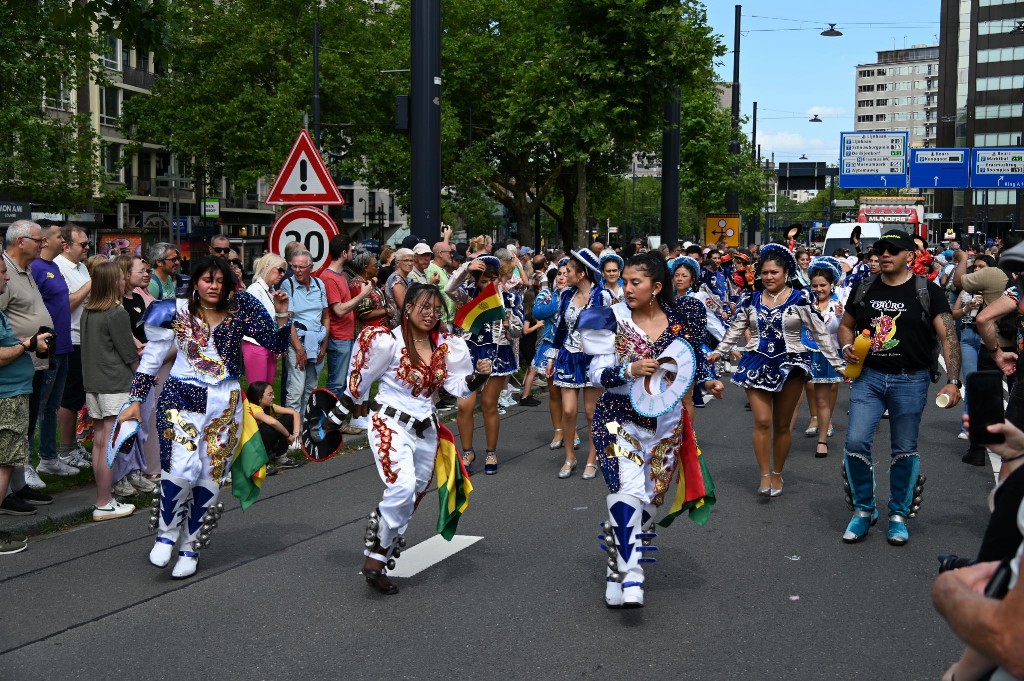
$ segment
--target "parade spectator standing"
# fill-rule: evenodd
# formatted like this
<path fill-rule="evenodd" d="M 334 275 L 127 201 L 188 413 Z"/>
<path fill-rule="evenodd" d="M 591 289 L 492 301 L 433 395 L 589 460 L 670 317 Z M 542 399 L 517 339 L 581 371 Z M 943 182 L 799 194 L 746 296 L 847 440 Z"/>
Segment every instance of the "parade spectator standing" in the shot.
<path fill-rule="evenodd" d="M 404 299 L 409 283 L 409 277 L 414 267 L 415 256 L 412 250 L 405 248 L 401 248 L 395 253 L 394 262 L 394 270 L 388 277 L 385 283 L 384 289 L 392 308 L 395 312 L 389 320 L 389 326 L 393 328 L 397 326 L 398 318 L 404 305 Z"/>
<path fill-rule="evenodd" d="M 244 290 L 243 276 L 240 263 L 238 260 L 238 254 L 233 252 L 229 239 L 226 235 L 218 234 L 211 238 L 209 246 L 209 253 L 211 256 L 221 258 L 229 261 L 230 266 L 234 279 L 234 291 Z"/>
<path fill-rule="evenodd" d="M 131 332 L 131 324 L 128 313 L 121 305 L 125 285 L 121 268 L 116 262 L 104 261 L 94 267 L 95 286 L 91 290 L 89 299 L 83 306 L 83 313 L 80 321 L 81 331 L 83 382 L 88 410 L 94 424 L 92 460 L 96 489 L 96 502 L 92 510 L 92 520 L 100 521 L 125 517 L 135 512 L 135 506 L 117 501 L 112 495 L 113 472 L 107 461 L 107 441 L 121 407 L 129 402 L 129 391 L 139 359 L 139 349 Z M 128 490 L 135 490 L 129 483 Z"/>
<path fill-rule="evenodd" d="M 62 227 L 64 240 L 63 253 L 54 259 L 68 286 L 71 312 L 71 330 L 72 350 L 69 356 L 67 377 L 58 415 L 60 431 L 60 446 L 58 455 L 66 464 L 79 468 L 91 467 L 91 455 L 75 440 L 78 415 L 85 403 L 85 391 L 83 386 L 80 329 L 80 322 L 85 303 L 91 290 L 91 281 L 85 262 L 90 246 L 86 232 L 72 223 Z"/>
<path fill-rule="evenodd" d="M 38 422 L 30 419 L 29 438 L 30 444 L 34 436 L 33 424 L 39 424 L 39 464 L 36 471 L 50 475 L 67 476 L 76 474 L 79 470 L 59 460 L 57 452 L 57 415 L 67 376 L 69 356 L 72 350 L 71 329 L 71 312 L 68 287 L 54 259 L 63 251 L 64 239 L 61 227 L 51 224 L 41 231 L 45 241 L 40 251 L 39 258 L 33 261 L 30 268 L 31 274 L 45 306 L 51 317 L 54 335 L 51 359 L 47 368 L 41 372 L 37 372 L 33 382 L 33 397 L 38 399 Z M 26 468 L 26 473 L 30 485 L 37 476 Z"/>
<path fill-rule="evenodd" d="M 180 253 L 171 243 L 159 242 L 149 248 L 149 260 L 154 268 L 148 288 L 149 294 L 156 300 L 172 300 L 176 297 L 177 279 L 181 265 Z"/>
<path fill-rule="evenodd" d="M 449 278 L 449 271 L 453 263 L 453 255 L 457 249 L 447 241 L 436 242 L 432 250 L 434 257 L 426 271 L 427 281 L 432 281 L 436 276 L 436 284 L 441 292 L 444 303 L 442 313 L 443 329 L 450 330 L 452 321 L 454 317 L 454 303 L 445 291 Z"/>
<path fill-rule="evenodd" d="M 33 334 L 24 338 L 17 335 L 6 315 L 0 310 L 0 496 L 4 497 L 0 505 L 0 514 L 19 515 L 31 515 L 37 512 L 36 505 L 51 503 L 53 498 L 37 492 L 26 486 L 7 495 L 7 490 L 17 469 L 26 465 L 28 458 L 28 442 L 27 431 L 29 402 L 34 370 L 29 352 L 47 352 L 50 334 Z M 27 547 L 27 539 L 23 536 L 0 532 L 0 554 L 17 553 Z M 37 224 L 26 221 L 17 221 L 8 228 L 8 245 L 22 239 L 29 230 L 40 230 Z M 6 297 L 11 261 L 6 255 L 0 263 L 0 298 Z M 23 236 L 17 236 L 18 231 L 23 232 Z"/>
<path fill-rule="evenodd" d="M 348 279 L 344 273 L 344 268 L 351 256 L 348 240 L 343 235 L 335 235 L 329 243 L 330 264 L 320 277 L 325 287 L 327 300 L 329 307 L 329 336 L 327 346 L 327 377 L 326 388 L 336 395 L 341 395 L 344 390 L 355 337 L 355 311 L 360 303 L 370 292 L 369 287 L 359 290 L 354 296 L 351 292 Z M 348 432 L 348 426 L 343 426 L 343 432 Z"/>
<path fill-rule="evenodd" d="M 941 342 L 949 382 L 939 392 L 949 398 L 947 409 L 959 404 L 961 354 L 954 321 L 943 290 L 909 271 L 916 249 L 913 240 L 904 232 L 888 231 L 872 247 L 879 257 L 881 274 L 864 281 L 851 291 L 838 334 L 845 360 L 853 365 L 859 361 L 852 348 L 855 336 L 865 330 L 872 331 L 871 347 L 858 380 L 853 381 L 843 471 L 849 487 L 854 514 L 842 538 L 846 544 L 861 541 L 879 516 L 875 506 L 872 449 L 874 434 L 885 410 L 889 412 L 891 450 L 888 543 L 900 547 L 908 542 L 907 518 L 920 504 L 921 485 L 918 435 L 922 413 L 926 404 L 936 336 Z"/>
<path fill-rule="evenodd" d="M 309 394 L 318 384 L 318 377 L 326 355 L 327 345 L 328 304 L 324 284 L 312 274 L 312 256 L 307 250 L 297 250 L 291 259 L 291 266 L 294 276 L 282 282 L 281 289 L 288 294 L 290 312 L 293 321 L 290 346 L 287 354 L 288 370 L 288 407 L 297 411 L 303 410 Z"/>
<path fill-rule="evenodd" d="M 39 333 L 42 327 L 52 328 L 52 321 L 30 272 L 30 264 L 37 259 L 44 241 L 40 226 L 34 222 L 23 220 L 13 223 L 7 232 L 7 248 L 3 256 L 7 268 L 8 280 L 5 290 L 0 296 L 0 308 L 5 314 L 14 333 L 20 338 L 27 338 Z M 18 469 L 12 484 L 13 490 L 19 490 L 28 485 L 23 493 L 49 503 L 53 499 L 34 490 L 46 487 L 27 463 L 25 467 Z M 18 428 L 26 433 L 26 443 L 30 443 L 27 434 L 32 431 L 40 403 L 38 394 L 30 390 L 25 425 Z M 48 360 L 32 355 L 33 371 L 43 374 L 48 367 Z M 31 377 L 35 383 L 35 374 Z M 7 491 L 3 488 L 0 493 Z"/>
<path fill-rule="evenodd" d="M 268 253 L 255 261 L 253 281 L 246 290 L 263 305 L 270 315 L 275 314 L 272 291 L 281 283 L 286 272 L 286 264 L 283 258 L 273 253 Z M 242 350 L 247 379 L 249 382 L 262 381 L 273 384 L 277 371 L 277 355 L 261 345 L 252 336 L 244 336 L 242 346 Z"/>
<path fill-rule="evenodd" d="M 438 281 L 431 281 L 431 276 L 426 273 L 432 260 L 432 250 L 426 243 L 417 243 L 413 249 L 413 268 L 407 278 L 408 283 L 432 284 L 436 285 Z"/>
<path fill-rule="evenodd" d="M 377 285 L 379 271 L 378 262 L 373 253 L 366 249 L 358 248 L 351 254 L 350 269 L 354 274 L 349 288 L 353 292 L 369 291 L 356 307 L 356 316 L 359 324 L 358 333 L 368 326 L 377 326 L 389 328 L 389 302 L 382 288 Z M 354 407 L 349 425 L 360 432 L 367 430 L 369 426 L 369 401 Z"/>

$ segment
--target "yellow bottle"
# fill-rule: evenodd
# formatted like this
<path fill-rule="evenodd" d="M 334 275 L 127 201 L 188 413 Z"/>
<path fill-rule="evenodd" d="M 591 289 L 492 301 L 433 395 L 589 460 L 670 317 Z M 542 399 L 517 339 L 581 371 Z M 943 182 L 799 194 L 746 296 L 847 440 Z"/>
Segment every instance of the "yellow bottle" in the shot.
<path fill-rule="evenodd" d="M 863 368 L 863 364 L 871 346 L 871 338 L 869 330 L 863 330 L 854 341 L 852 349 L 854 354 L 858 357 L 859 362 L 855 364 L 847 364 L 845 371 L 846 376 L 852 380 L 858 378 Z"/>

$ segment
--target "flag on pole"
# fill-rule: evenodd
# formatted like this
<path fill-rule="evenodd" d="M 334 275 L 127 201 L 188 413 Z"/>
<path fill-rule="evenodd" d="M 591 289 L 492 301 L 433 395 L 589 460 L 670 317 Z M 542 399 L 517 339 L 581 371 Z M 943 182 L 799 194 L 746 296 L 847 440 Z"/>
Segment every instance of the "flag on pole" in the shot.
<path fill-rule="evenodd" d="M 453 434 L 442 424 L 438 424 L 438 446 L 435 461 L 435 468 L 437 475 L 438 494 L 440 503 L 437 531 L 449 542 L 455 534 L 459 518 L 469 505 L 469 496 L 473 489 L 469 476 L 457 452 Z"/>
<path fill-rule="evenodd" d="M 251 405 L 243 395 L 243 407 L 242 430 L 239 440 L 239 448 L 231 467 L 232 495 L 238 499 L 243 510 L 247 509 L 259 496 L 261 486 L 266 476 L 268 457 L 258 429 L 258 425 L 251 411 Z"/>
<path fill-rule="evenodd" d="M 506 318 L 506 311 L 504 307 L 503 300 L 493 282 L 486 286 L 480 294 L 459 309 L 454 319 L 455 325 L 473 334 L 479 334 L 484 324 Z"/>

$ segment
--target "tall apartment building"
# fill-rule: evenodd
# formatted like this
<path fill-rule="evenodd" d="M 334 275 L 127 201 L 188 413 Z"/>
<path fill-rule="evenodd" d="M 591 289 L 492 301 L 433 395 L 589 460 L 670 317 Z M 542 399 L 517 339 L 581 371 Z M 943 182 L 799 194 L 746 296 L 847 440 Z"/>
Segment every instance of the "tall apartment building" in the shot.
<path fill-rule="evenodd" d="M 916 45 L 909 48 L 877 51 L 877 62 L 857 65 L 856 86 L 855 131 L 908 131 L 910 145 L 919 147 L 936 146 L 937 114 L 939 83 L 939 45 Z"/>
<path fill-rule="evenodd" d="M 1020 146 L 1024 117 L 1024 2 L 997 0 L 941 0 L 940 65 L 947 77 L 940 95 L 938 144 L 943 147 L 989 147 Z M 1020 193 L 1016 190 L 991 189 L 987 190 L 937 190 L 936 210 L 941 211 L 946 225 L 961 233 L 972 224 L 976 230 L 993 236 L 1021 227 L 1019 207 Z"/>
<path fill-rule="evenodd" d="M 70 217 L 91 232 L 98 252 L 132 249 L 161 240 L 181 243 L 183 255 L 206 252 L 205 244 L 213 234 L 228 234 L 248 268 L 266 249 L 269 232 L 276 215 L 275 208 L 263 203 L 273 179 L 261 180 L 255 191 L 239 189 L 223 178 L 195 178 L 190 159 L 176 159 L 168 150 L 156 144 L 143 144 L 141 149 L 125 160 L 130 141 L 119 126 L 124 103 L 135 96 L 147 96 L 162 69 L 151 53 L 130 48 L 119 39 L 108 37 L 105 52 L 97 57 L 106 71 L 107 85 L 93 81 L 74 92 L 59 90 L 43 102 L 49 115 L 60 116 L 86 111 L 103 142 L 103 158 L 109 184 L 123 185 L 129 193 L 118 214 L 88 213 Z M 389 192 L 373 190 L 343 178 L 339 183 L 347 203 L 335 215 L 340 230 L 355 240 L 389 238 L 407 222 Z M 213 198 L 218 209 L 210 216 L 204 215 L 204 207 Z M 172 229 L 171 222 L 188 227 Z"/>

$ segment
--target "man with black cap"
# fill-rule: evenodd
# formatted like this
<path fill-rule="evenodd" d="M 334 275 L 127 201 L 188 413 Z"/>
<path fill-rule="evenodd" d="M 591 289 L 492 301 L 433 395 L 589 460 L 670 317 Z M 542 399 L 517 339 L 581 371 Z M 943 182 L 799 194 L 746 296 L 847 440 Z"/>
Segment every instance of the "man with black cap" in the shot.
<path fill-rule="evenodd" d="M 921 417 L 927 399 L 937 337 L 941 343 L 948 381 L 939 394 L 949 398 L 945 408 L 954 408 L 960 400 L 960 350 L 955 324 L 947 301 L 940 287 L 909 271 L 917 248 L 911 236 L 893 229 L 882 236 L 871 248 L 879 258 L 880 274 L 869 277 L 852 290 L 838 333 L 845 361 L 853 365 L 859 361 L 852 348 L 855 336 L 866 330 L 871 332 L 871 346 L 860 375 L 852 384 L 843 473 L 854 514 L 842 538 L 847 544 L 863 540 L 879 515 L 875 505 L 872 442 L 883 411 L 889 410 L 891 450 L 888 543 L 898 547 L 908 542 L 907 518 L 916 515 L 925 478 L 920 475 L 920 458 L 917 447 Z"/>

